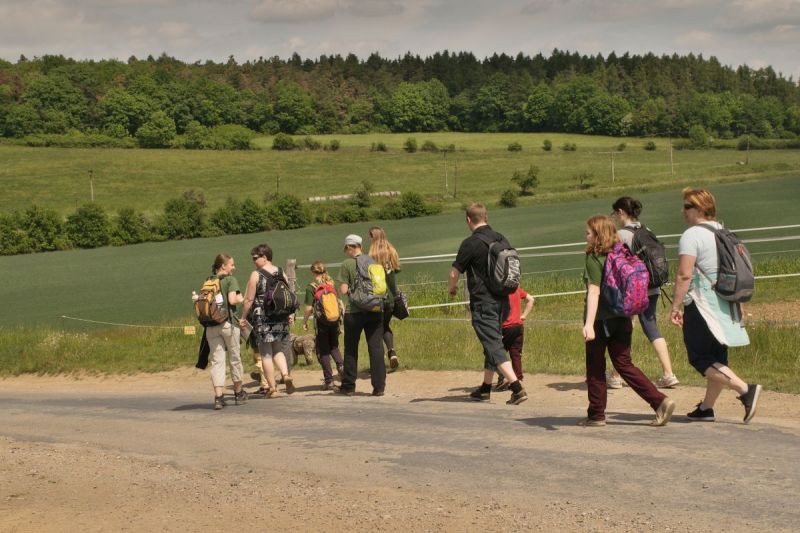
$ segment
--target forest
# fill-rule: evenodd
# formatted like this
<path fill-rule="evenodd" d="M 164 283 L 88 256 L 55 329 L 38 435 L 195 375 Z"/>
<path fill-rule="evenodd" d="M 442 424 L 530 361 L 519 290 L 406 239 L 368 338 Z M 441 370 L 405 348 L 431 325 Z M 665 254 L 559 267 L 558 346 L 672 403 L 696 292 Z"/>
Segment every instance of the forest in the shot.
<path fill-rule="evenodd" d="M 184 62 L 167 55 L 138 59 L 76 60 L 53 54 L 31 59 L 22 56 L 14 63 L 0 60 L 0 136 L 31 145 L 86 144 L 91 146 L 212 148 L 250 148 L 249 139 L 256 135 L 282 133 L 297 135 L 337 133 L 461 131 L 466 132 L 558 132 L 620 136 L 686 136 L 700 127 L 711 138 L 757 137 L 794 139 L 800 132 L 800 89 L 795 81 L 767 67 L 757 69 L 722 65 L 716 58 L 699 55 L 587 55 L 554 49 L 550 55 L 495 55 L 481 59 L 468 52 L 441 52 L 425 57 L 410 54 L 392 59 L 373 54 L 364 60 L 352 54 L 303 58 L 296 54 L 287 59 L 272 57 L 239 63 L 232 55 L 226 62 Z"/>

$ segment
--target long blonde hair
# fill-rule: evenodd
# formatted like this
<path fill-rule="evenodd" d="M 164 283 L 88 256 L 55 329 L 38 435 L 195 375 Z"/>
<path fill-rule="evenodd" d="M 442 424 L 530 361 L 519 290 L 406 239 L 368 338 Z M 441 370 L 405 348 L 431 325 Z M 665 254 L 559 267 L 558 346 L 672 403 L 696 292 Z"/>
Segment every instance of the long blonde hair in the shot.
<path fill-rule="evenodd" d="M 327 272 L 325 264 L 321 261 L 315 261 L 311 267 L 311 272 L 315 277 L 319 276 L 320 281 L 324 284 L 329 284 L 333 285 L 334 281 Z"/>
<path fill-rule="evenodd" d="M 586 249 L 586 253 L 603 254 L 608 254 L 619 239 L 616 227 L 612 219 L 605 215 L 595 215 L 587 220 L 586 225 L 594 234 L 595 238 L 593 243 L 587 243 Z"/>
<path fill-rule="evenodd" d="M 375 226 L 369 229 L 369 235 L 371 240 L 368 254 L 378 263 L 384 266 L 387 271 L 391 270 L 395 271 L 399 270 L 400 266 L 399 256 L 396 250 L 386 237 L 386 234 L 383 228 Z"/>

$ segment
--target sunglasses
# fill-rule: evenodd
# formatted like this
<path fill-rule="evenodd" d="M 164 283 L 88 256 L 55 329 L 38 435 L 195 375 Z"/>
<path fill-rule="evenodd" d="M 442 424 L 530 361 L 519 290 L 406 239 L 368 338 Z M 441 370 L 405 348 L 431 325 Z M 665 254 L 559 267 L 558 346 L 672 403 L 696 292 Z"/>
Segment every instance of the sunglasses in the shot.
<path fill-rule="evenodd" d="M 684 204 L 683 205 L 683 209 L 686 210 L 692 209 L 695 208 L 696 210 L 696 206 L 690 203 L 686 203 Z"/>
<path fill-rule="evenodd" d="M 258 255 L 255 255 L 251 257 L 253 261 L 255 261 L 262 256 Z"/>

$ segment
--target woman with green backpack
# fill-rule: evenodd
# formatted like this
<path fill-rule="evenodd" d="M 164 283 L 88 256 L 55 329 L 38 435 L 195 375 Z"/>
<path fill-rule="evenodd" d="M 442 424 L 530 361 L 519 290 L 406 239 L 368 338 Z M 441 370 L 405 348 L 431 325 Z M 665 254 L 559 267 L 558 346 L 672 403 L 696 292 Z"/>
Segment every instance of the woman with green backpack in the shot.
<path fill-rule="evenodd" d="M 340 379 L 343 369 L 343 361 L 339 346 L 340 325 L 343 313 L 343 308 L 336 292 L 334 282 L 327 272 L 325 264 L 320 261 L 314 261 L 310 270 L 315 279 L 307 285 L 304 299 L 305 307 L 303 321 L 303 330 L 308 331 L 308 321 L 314 314 L 316 334 L 315 338 L 318 359 L 323 371 L 323 382 L 322 391 L 333 390 L 333 375 L 331 363 L 331 357 L 335 362 Z"/>
<path fill-rule="evenodd" d="M 369 229 L 370 245 L 368 255 L 373 258 L 375 262 L 383 266 L 386 273 L 387 294 L 383 314 L 383 339 L 386 346 L 390 369 L 396 370 L 400 364 L 394 346 L 394 336 L 390 324 L 394 311 L 395 299 L 399 294 L 395 279 L 400 270 L 399 255 L 395 248 L 389 241 L 383 228 L 375 226 Z"/>

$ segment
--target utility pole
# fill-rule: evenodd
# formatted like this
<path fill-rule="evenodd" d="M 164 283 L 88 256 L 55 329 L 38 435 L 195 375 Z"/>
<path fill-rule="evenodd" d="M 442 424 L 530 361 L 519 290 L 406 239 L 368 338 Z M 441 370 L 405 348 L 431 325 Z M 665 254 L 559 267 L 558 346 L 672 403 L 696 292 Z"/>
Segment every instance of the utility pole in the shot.
<path fill-rule="evenodd" d="M 91 202 L 94 202 L 93 178 L 93 170 L 88 170 L 88 171 L 90 183 L 90 196 Z"/>
<path fill-rule="evenodd" d="M 618 154 L 623 152 L 617 151 L 610 151 L 608 152 L 598 152 L 598 154 L 610 154 L 611 158 L 611 167 L 612 183 L 616 182 L 615 181 L 615 154 Z"/>
<path fill-rule="evenodd" d="M 447 169 L 446 156 L 447 152 L 446 149 L 443 153 L 444 169 L 444 174 L 445 182 L 444 180 L 445 190 L 445 196 L 447 196 L 448 192 L 448 178 Z"/>
<path fill-rule="evenodd" d="M 457 196 L 457 160 L 455 160 L 454 165 L 454 194 L 453 198 L 455 199 Z"/>
<path fill-rule="evenodd" d="M 671 132 L 668 138 L 669 148 L 671 175 L 674 177 L 675 174 L 674 171 L 673 148 L 671 140 Z"/>

